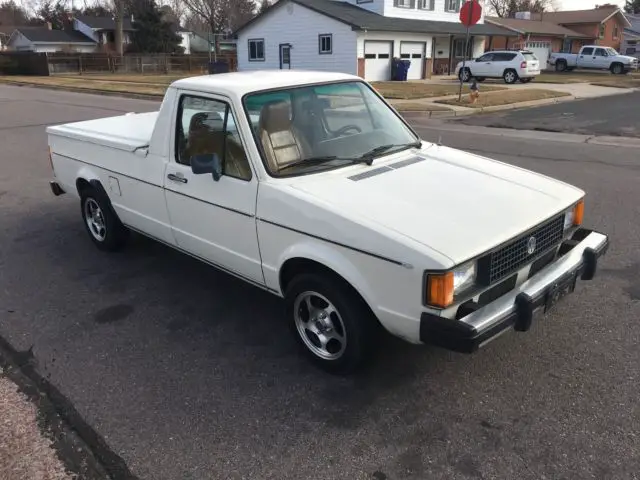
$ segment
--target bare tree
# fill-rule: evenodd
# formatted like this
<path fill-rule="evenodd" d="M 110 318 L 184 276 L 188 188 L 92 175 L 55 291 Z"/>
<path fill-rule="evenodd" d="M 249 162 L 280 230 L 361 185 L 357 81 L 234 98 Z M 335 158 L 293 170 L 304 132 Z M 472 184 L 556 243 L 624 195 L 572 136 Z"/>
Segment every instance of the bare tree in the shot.
<path fill-rule="evenodd" d="M 182 0 L 191 15 L 198 17 L 207 25 L 207 29 L 210 33 L 217 34 L 221 34 L 237 28 L 252 18 L 255 14 L 255 3 L 251 0 Z"/>
<path fill-rule="evenodd" d="M 523 12 L 540 13 L 554 10 L 556 6 L 555 0 L 486 0 L 487 8 L 491 13 L 503 18 L 514 17 L 517 12 Z"/>

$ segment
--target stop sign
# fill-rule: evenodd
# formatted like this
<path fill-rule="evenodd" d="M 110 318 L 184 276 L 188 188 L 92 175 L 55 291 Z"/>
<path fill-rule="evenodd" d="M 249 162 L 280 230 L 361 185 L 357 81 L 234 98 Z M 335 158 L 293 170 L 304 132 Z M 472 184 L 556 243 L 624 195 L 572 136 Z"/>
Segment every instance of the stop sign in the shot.
<path fill-rule="evenodd" d="M 460 20 L 463 25 L 470 27 L 478 23 L 481 17 L 482 11 L 482 7 L 477 0 L 470 0 L 465 2 L 460 11 Z"/>

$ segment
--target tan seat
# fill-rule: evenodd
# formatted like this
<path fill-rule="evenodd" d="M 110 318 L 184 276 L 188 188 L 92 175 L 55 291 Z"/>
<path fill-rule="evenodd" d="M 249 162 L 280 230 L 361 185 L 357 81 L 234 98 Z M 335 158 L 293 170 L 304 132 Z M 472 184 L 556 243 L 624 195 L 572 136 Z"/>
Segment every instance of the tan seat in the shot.
<path fill-rule="evenodd" d="M 290 116 L 290 108 L 288 103 L 283 101 L 278 101 L 265 104 L 261 111 L 259 122 L 259 130 L 260 138 L 270 170 L 276 172 L 287 165 L 305 158 L 306 153 L 310 151 L 308 144 L 300 133 L 293 125 Z"/>
<path fill-rule="evenodd" d="M 230 176 L 245 179 L 251 178 L 251 172 L 245 150 L 242 145 L 228 134 L 226 136 L 227 156 L 222 155 L 225 143 L 225 133 L 220 130 L 210 129 L 205 122 L 208 117 L 208 113 L 198 113 L 193 115 L 190 124 L 187 148 L 185 152 L 185 156 L 190 159 L 192 156 L 204 154 L 216 154 L 221 160 L 225 158 L 224 173 Z"/>

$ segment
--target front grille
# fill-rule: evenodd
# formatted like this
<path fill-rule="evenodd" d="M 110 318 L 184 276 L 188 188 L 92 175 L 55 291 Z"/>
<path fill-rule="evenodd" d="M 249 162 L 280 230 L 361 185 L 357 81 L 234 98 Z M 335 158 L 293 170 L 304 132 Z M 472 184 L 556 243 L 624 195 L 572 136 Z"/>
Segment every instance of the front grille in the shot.
<path fill-rule="evenodd" d="M 532 262 L 557 245 L 562 241 L 564 229 L 564 216 L 560 215 L 551 220 L 546 222 L 527 234 L 522 235 L 499 249 L 481 258 L 478 263 L 478 279 L 480 284 L 490 285 L 502 279 L 526 265 Z M 528 251 L 534 241 L 535 247 L 532 252 Z"/>

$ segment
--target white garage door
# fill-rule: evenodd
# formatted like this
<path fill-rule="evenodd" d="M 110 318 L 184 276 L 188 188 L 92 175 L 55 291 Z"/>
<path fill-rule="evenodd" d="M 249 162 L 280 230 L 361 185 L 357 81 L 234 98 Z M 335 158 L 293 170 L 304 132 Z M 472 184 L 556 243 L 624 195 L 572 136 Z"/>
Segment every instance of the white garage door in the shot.
<path fill-rule="evenodd" d="M 524 49 L 529 50 L 538 58 L 540 64 L 540 68 L 543 70 L 548 68 L 548 59 L 550 54 L 551 48 L 551 44 L 548 42 L 528 42 L 524 44 Z"/>
<path fill-rule="evenodd" d="M 422 79 L 424 59 L 425 43 L 421 42 L 402 42 L 400 47 L 401 51 L 401 59 L 410 61 L 411 63 L 407 78 L 410 79 Z"/>
<path fill-rule="evenodd" d="M 365 79 L 369 81 L 385 81 L 390 79 L 391 71 L 391 42 L 375 41 L 365 41 Z"/>

